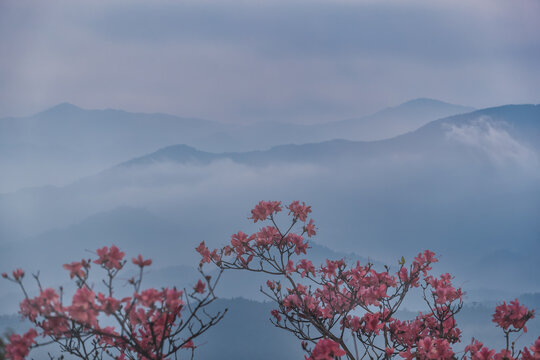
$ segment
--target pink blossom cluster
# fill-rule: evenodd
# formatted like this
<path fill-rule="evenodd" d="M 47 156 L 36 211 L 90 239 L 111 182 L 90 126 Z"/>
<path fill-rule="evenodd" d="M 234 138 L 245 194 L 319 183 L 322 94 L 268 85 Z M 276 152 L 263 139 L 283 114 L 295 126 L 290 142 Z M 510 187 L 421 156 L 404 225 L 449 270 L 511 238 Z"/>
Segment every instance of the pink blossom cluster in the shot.
<path fill-rule="evenodd" d="M 222 318 L 222 313 L 212 316 L 206 313 L 202 316 L 192 309 L 202 309 L 215 299 L 213 292 L 214 283 L 210 282 L 210 276 L 198 281 L 190 294 L 176 288 L 148 289 L 140 290 L 143 270 L 153 262 L 149 259 L 145 259 L 140 255 L 132 259 L 132 263 L 140 269 L 138 278 L 128 280 L 135 290 L 130 297 L 116 298 L 113 291 L 113 283 L 118 273 L 126 265 L 125 253 L 114 246 L 97 249 L 97 257 L 94 261 L 84 260 L 63 265 L 78 285 L 69 305 L 62 302 L 62 294 L 51 288 L 40 288 L 39 295 L 34 297 L 26 296 L 20 305 L 20 313 L 34 324 L 34 328 L 23 336 L 13 335 L 6 349 L 8 359 L 16 360 L 25 358 L 32 347 L 39 346 L 34 340 L 37 336 L 48 337 L 54 342 L 62 343 L 65 349 L 65 339 L 79 339 L 67 343 L 80 344 L 90 339 L 89 353 L 81 353 L 81 349 L 72 349 L 75 354 L 82 358 L 93 358 L 101 353 L 111 354 L 114 348 L 119 359 L 123 358 L 152 360 L 164 359 L 182 349 L 193 351 L 196 347 L 193 340 Z M 99 264 L 107 273 L 105 292 L 95 291 L 88 279 L 91 263 Z M 24 289 L 22 281 L 24 272 L 16 269 L 10 278 L 6 273 L 4 277 L 18 284 Z M 117 326 L 101 326 L 102 321 L 116 321 Z M 186 308 L 186 301 L 193 301 L 192 308 Z"/>
<path fill-rule="evenodd" d="M 34 329 L 31 329 L 22 335 L 14 334 L 10 336 L 9 342 L 6 347 L 6 354 L 10 360 L 24 360 L 29 353 L 30 347 L 35 343 L 35 339 L 38 335 Z"/>
<path fill-rule="evenodd" d="M 525 347 L 522 352 L 522 354 L 523 360 L 539 360 L 540 358 L 540 336 L 530 348 Z"/>
<path fill-rule="evenodd" d="M 270 251 L 275 247 L 285 252 L 298 254 L 306 254 L 308 247 L 308 243 L 303 235 L 310 237 L 316 235 L 315 226 L 312 219 L 304 225 L 302 234 L 290 233 L 282 235 L 275 226 L 267 226 L 260 229 L 257 233 L 249 235 L 241 231 L 232 235 L 230 244 L 219 250 L 217 249 L 210 251 L 204 241 L 195 249 L 202 257 L 201 264 L 212 262 L 220 264 L 222 256 L 229 256 L 233 253 L 239 263 L 246 269 L 254 257 L 258 256 L 261 252 Z M 275 201 L 260 201 L 251 212 L 254 222 L 266 220 L 278 212 L 282 211 L 281 202 Z M 293 215 L 295 219 L 303 219 L 304 223 L 307 219 L 307 215 L 311 212 L 311 207 L 299 203 L 298 201 L 294 201 L 287 207 Z M 293 263 L 287 263 L 283 271 L 286 272 L 296 271 Z"/>
<path fill-rule="evenodd" d="M 286 207 L 289 209 L 289 215 L 291 215 L 292 214 L 294 219 L 298 219 L 303 222 L 307 221 L 307 217 L 311 211 L 311 206 L 307 206 L 303 201 L 301 205 L 299 201 L 294 201 Z"/>
<path fill-rule="evenodd" d="M 259 221 L 263 221 L 273 215 L 278 213 L 278 212 L 282 211 L 281 202 L 279 201 L 260 201 L 251 211 L 252 216 L 250 218 L 255 222 Z"/>
<path fill-rule="evenodd" d="M 344 356 L 350 359 L 361 358 L 387 358 L 398 356 L 404 359 L 453 359 L 457 358 L 451 346 L 461 341 L 461 332 L 456 323 L 455 316 L 463 305 L 463 290 L 452 285 L 452 276 L 446 273 L 438 277 L 431 274 L 432 266 L 437 260 L 435 254 L 429 250 L 419 253 L 407 267 L 403 257 L 393 271 L 387 266 L 380 272 L 371 264 L 348 264 L 345 259 L 334 260 L 326 259 L 324 263 L 316 267 L 308 257 L 294 258 L 307 254 L 309 247 L 308 239 L 317 234 L 313 219 L 307 220 L 312 208 L 296 200 L 287 206 L 291 220 L 288 226 L 279 227 L 274 216 L 282 210 L 281 201 L 260 201 L 251 212 L 254 222 L 267 220 L 268 224 L 251 235 L 240 231 L 232 236 L 230 243 L 219 249 L 210 250 L 203 241 L 196 250 L 202 255 L 201 263 L 213 263 L 223 270 L 241 270 L 267 274 L 273 278 L 266 281 L 267 289 L 262 291 L 277 303 L 277 308 L 271 311 L 272 321 L 275 326 L 291 332 L 303 341 L 302 345 L 309 355 L 306 359 L 332 359 Z M 511 325 L 521 330 L 533 314 L 516 302 L 498 306 L 493 320 L 505 329 Z M 402 321 L 395 316 L 409 290 L 421 288 L 429 311 L 418 314 L 414 320 Z M 518 358 L 510 348 L 498 353 L 472 344 L 467 351 L 472 360 L 484 359 L 484 355 L 512 358 Z M 359 354 L 355 344 L 354 351 L 343 336 L 351 333 L 355 342 L 359 342 L 364 352 Z M 526 360 L 538 353 L 536 345 L 520 352 Z M 316 345 L 309 351 L 309 343 Z"/>
<path fill-rule="evenodd" d="M 454 354 L 451 348 L 449 343 L 446 339 L 442 338 L 438 338 L 424 337 L 419 340 L 417 349 L 416 356 L 410 356 L 410 350 L 409 350 L 399 355 L 406 359 L 411 359 L 415 358 L 420 359 L 451 359 Z"/>
<path fill-rule="evenodd" d="M 63 268 L 69 271 L 71 280 L 75 277 L 82 278 L 84 278 L 91 264 L 84 259 L 83 259 L 79 262 L 74 262 L 67 264 L 63 264 Z"/>
<path fill-rule="evenodd" d="M 536 360 L 540 359 L 540 337 L 539 337 L 532 346 L 523 348 L 520 352 L 516 353 L 513 347 L 504 349 L 497 352 L 495 349 L 491 349 L 485 346 L 482 342 L 475 340 L 465 348 L 465 354 L 467 354 L 471 360 L 513 360 L 517 359 L 528 360 Z"/>
<path fill-rule="evenodd" d="M 443 304 L 457 300 L 462 299 L 463 293 L 459 287 L 458 289 L 454 288 L 451 282 L 452 276 L 446 273 L 437 278 L 430 276 L 426 278 L 426 282 L 431 286 L 432 290 L 432 294 L 435 299 L 435 304 Z"/>
<path fill-rule="evenodd" d="M 13 271 L 12 274 L 13 279 L 17 280 L 21 280 L 24 277 L 25 273 L 22 269 L 17 269 Z M 9 276 L 6 272 L 2 273 L 2 277 L 6 279 L 10 277 Z"/>
<path fill-rule="evenodd" d="M 332 360 L 338 357 L 342 356 L 346 354 L 340 347 L 338 343 L 330 339 L 321 339 L 315 346 L 311 352 L 310 357 L 306 357 L 307 360 Z"/>
<path fill-rule="evenodd" d="M 508 304 L 504 302 L 496 307 L 495 312 L 493 316 L 493 321 L 500 327 L 506 330 L 511 326 L 516 330 L 523 329 L 525 333 L 527 329 L 525 325 L 528 320 L 534 317 L 534 311 L 529 311 L 525 306 L 521 305 L 517 299 L 516 299 Z"/>
<path fill-rule="evenodd" d="M 98 259 L 94 260 L 94 263 L 100 265 L 109 270 L 113 269 L 120 270 L 123 266 L 123 260 L 125 253 L 121 251 L 114 245 L 109 248 L 105 246 L 105 247 L 97 250 Z"/>

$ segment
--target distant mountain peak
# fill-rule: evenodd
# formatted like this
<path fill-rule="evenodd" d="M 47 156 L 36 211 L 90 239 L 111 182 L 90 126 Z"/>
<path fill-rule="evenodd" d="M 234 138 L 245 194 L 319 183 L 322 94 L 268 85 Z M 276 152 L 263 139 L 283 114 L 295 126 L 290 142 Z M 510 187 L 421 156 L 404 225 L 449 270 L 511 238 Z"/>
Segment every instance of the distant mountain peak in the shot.
<path fill-rule="evenodd" d="M 145 155 L 119 164 L 118 167 L 125 167 L 141 165 L 146 165 L 154 163 L 167 162 L 194 163 L 200 163 L 207 164 L 216 159 L 223 157 L 223 154 L 218 154 L 200 151 L 193 147 L 183 144 L 176 144 L 178 145 L 173 145 L 162 148 L 150 154 Z"/>
<path fill-rule="evenodd" d="M 66 114 L 83 111 L 84 109 L 81 108 L 77 106 L 67 102 L 63 102 L 44 111 L 39 114 Z"/>
<path fill-rule="evenodd" d="M 81 108 L 77 106 L 67 102 L 63 102 L 49 109 L 50 110 L 82 110 Z"/>
<path fill-rule="evenodd" d="M 468 108 L 472 110 L 474 108 L 465 106 L 453 104 L 439 100 L 431 98 L 417 98 L 405 102 L 395 107 L 402 107 L 423 106 L 452 106 L 459 107 Z"/>

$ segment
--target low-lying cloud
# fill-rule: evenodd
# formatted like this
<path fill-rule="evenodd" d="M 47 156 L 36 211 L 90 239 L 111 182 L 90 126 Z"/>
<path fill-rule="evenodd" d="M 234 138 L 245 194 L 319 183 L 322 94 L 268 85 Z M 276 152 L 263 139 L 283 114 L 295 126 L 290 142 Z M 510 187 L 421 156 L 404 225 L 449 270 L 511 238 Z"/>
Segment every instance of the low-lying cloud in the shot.
<path fill-rule="evenodd" d="M 447 130 L 446 134 L 447 138 L 482 150 L 496 166 L 502 167 L 506 167 L 510 165 L 516 165 L 526 170 L 536 172 L 540 172 L 540 164 L 538 154 L 534 149 L 517 140 L 506 130 L 510 125 L 502 121 L 497 122 L 486 116 L 484 116 L 468 124 L 460 125 L 452 124 L 447 126 Z"/>

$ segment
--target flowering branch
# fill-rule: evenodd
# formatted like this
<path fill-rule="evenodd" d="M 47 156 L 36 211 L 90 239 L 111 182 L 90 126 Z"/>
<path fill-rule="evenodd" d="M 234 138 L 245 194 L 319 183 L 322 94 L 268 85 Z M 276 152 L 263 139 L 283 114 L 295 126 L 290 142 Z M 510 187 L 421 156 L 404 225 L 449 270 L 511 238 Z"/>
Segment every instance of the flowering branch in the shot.
<path fill-rule="evenodd" d="M 127 280 L 133 289 L 133 295 L 121 298 L 115 297 L 115 285 L 119 274 L 126 264 L 125 254 L 114 245 L 109 248 L 105 247 L 97 250 L 97 259 L 70 263 L 63 265 L 78 286 L 70 304 L 64 304 L 62 287 L 57 291 L 51 288 L 43 288 L 39 280 L 39 274 L 34 275 L 39 292 L 38 296 L 30 297 L 23 283 L 24 271 L 18 268 L 10 275 L 3 273 L 3 277 L 19 285 L 25 297 L 20 306 L 20 313 L 33 324 L 33 328 L 22 335 L 13 334 L 6 348 L 7 359 L 24 360 L 32 348 L 53 343 L 58 345 L 62 353 L 67 353 L 81 359 L 99 359 L 162 360 L 174 355 L 175 359 L 188 357 L 192 358 L 196 347 L 194 340 L 220 321 L 228 310 L 210 313 L 205 310 L 216 298 L 214 291 L 222 272 L 214 280 L 199 268 L 202 277 L 192 289 L 177 290 L 176 288 L 149 289 L 141 290 L 144 269 L 152 264 L 152 260 L 144 258 L 140 255 L 131 261 L 138 269 L 137 276 Z M 93 285 L 88 281 L 92 264 L 96 264 L 106 272 L 102 281 L 104 292 L 96 292 Z M 40 343 L 35 340 L 39 335 L 50 340 Z"/>
<path fill-rule="evenodd" d="M 202 257 L 201 264 L 213 262 L 220 270 L 238 270 L 263 273 L 270 277 L 261 291 L 276 303 L 277 308 L 271 311 L 271 321 L 276 327 L 289 331 L 302 341 L 302 347 L 309 355 L 309 360 L 333 359 L 344 356 L 348 359 L 388 359 L 399 356 L 405 359 L 458 359 L 451 346 L 461 341 L 461 332 L 454 317 L 463 307 L 463 290 L 452 285 L 452 277 L 449 273 L 438 277 L 431 276 L 432 265 L 438 261 L 434 253 L 428 250 L 418 254 L 409 265 L 401 258 L 395 272 L 386 265 L 384 271 L 375 270 L 373 264 L 347 264 L 345 259 L 328 260 L 317 268 L 310 259 L 301 256 L 306 255 L 309 248 L 308 239 L 317 234 L 313 220 L 308 218 L 312 208 L 296 200 L 285 207 L 291 219 L 290 224 L 280 229 L 275 216 L 285 208 L 277 201 L 260 201 L 252 211 L 250 219 L 269 223 L 251 236 L 240 231 L 232 236 L 230 243 L 222 248 L 211 250 L 202 242 L 196 249 Z M 497 308 L 494 320 L 505 332 L 507 339 L 510 333 L 526 330 L 524 323 L 535 315 L 516 301 L 509 306 L 502 305 Z M 476 342 L 469 346 L 461 358 L 465 359 L 468 355 L 477 360 L 521 358 L 531 360 L 531 356 L 540 356 L 540 337 L 535 345 L 516 354 L 513 345 L 497 353 L 493 351 L 489 357 L 482 357 L 486 350 L 481 343 Z M 410 290 L 421 287 L 429 311 L 419 314 L 414 320 L 402 321 L 397 318 L 396 314 Z"/>

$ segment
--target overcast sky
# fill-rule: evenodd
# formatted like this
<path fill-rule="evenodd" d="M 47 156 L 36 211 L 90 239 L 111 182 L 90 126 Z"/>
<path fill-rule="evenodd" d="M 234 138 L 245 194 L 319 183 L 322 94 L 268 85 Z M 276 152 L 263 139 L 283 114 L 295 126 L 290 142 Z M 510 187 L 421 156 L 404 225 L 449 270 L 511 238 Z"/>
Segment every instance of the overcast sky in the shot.
<path fill-rule="evenodd" d="M 430 97 L 453 103 L 481 107 L 513 103 L 538 103 L 540 98 L 540 1 L 459 0 L 445 1 L 319 1 L 315 0 L 183 1 L 49 1 L 1 0 L 0 5 L 0 117 L 28 115 L 62 102 L 69 102 L 85 108 L 118 108 L 131 111 L 160 112 L 225 121 L 244 122 L 266 120 L 305 122 L 333 121 L 362 115 L 418 97 Z"/>

